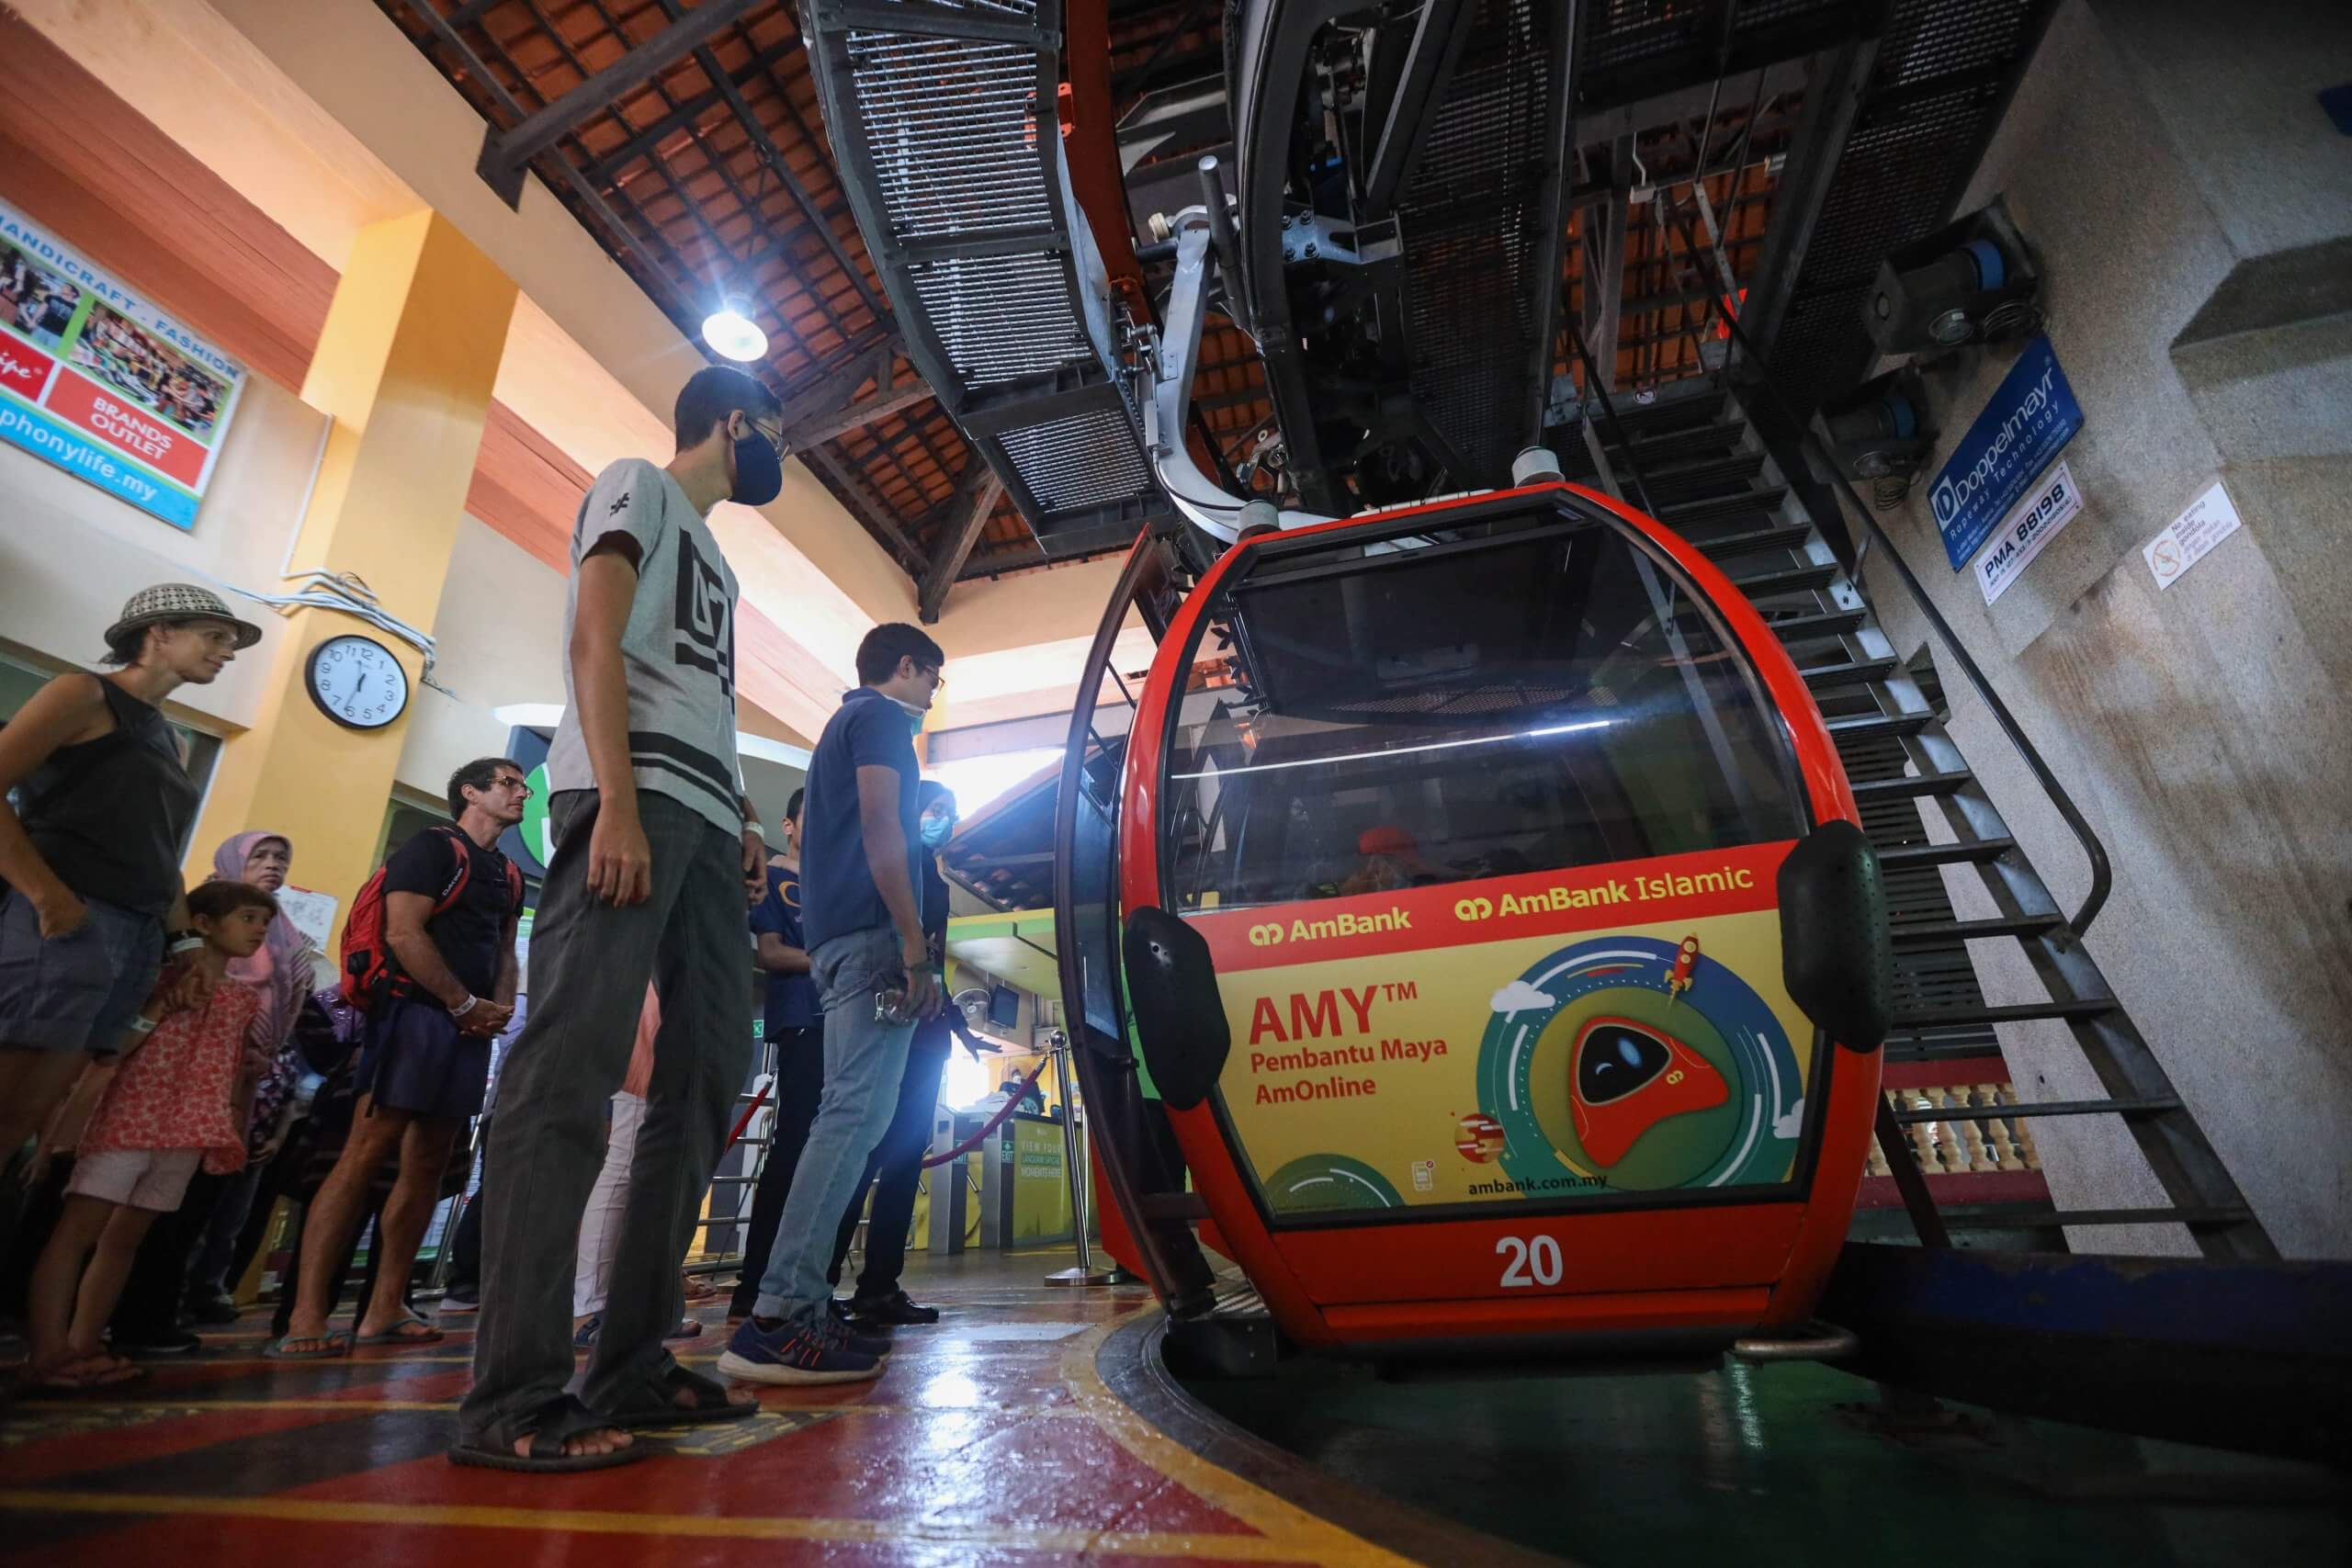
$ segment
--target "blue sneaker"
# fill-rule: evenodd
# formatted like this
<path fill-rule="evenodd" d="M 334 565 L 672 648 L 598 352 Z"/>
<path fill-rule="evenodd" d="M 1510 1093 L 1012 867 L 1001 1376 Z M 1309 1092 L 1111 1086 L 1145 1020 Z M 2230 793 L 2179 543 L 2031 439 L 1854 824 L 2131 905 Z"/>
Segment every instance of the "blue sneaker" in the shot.
<path fill-rule="evenodd" d="M 591 1314 L 580 1324 L 575 1331 L 573 1344 L 575 1351 L 584 1351 L 593 1349 L 597 1340 L 601 1328 L 601 1314 Z"/>
<path fill-rule="evenodd" d="M 874 1379 L 883 1371 L 880 1358 L 855 1350 L 846 1343 L 787 1322 L 763 1332 L 753 1318 L 740 1325 L 718 1362 L 719 1373 L 743 1382 L 785 1385 L 842 1383 Z"/>

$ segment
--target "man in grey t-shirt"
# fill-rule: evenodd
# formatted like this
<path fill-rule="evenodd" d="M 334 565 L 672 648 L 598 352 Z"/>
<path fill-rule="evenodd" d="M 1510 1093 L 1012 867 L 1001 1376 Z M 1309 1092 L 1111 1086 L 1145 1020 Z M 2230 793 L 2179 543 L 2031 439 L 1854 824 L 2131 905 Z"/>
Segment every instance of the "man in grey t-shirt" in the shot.
<path fill-rule="evenodd" d="M 555 847 L 536 908 L 530 1017 L 505 1060 L 488 1161 L 502 1173 L 484 1204 L 481 1302 L 473 1386 L 462 1404 L 453 1461 L 511 1470 L 567 1472 L 638 1459 L 629 1427 L 750 1416 L 758 1407 L 679 1365 L 662 1344 L 683 1313 L 678 1272 L 752 1046 L 742 926 L 747 898 L 764 893 L 764 842 L 742 791 L 735 744 L 735 580 L 705 519 L 721 499 L 763 505 L 781 490 L 777 400 L 743 371 L 710 367 L 689 379 L 675 410 L 676 457 L 664 468 L 634 458 L 605 468 L 584 497 L 572 536 L 564 668 L 568 705 L 548 758 Z M 649 980 L 666 1000 L 603 1328 L 577 1396 L 565 1392 L 572 1374 L 571 1290 L 579 1219 L 602 1161 L 604 1110 L 623 1078 Z"/>

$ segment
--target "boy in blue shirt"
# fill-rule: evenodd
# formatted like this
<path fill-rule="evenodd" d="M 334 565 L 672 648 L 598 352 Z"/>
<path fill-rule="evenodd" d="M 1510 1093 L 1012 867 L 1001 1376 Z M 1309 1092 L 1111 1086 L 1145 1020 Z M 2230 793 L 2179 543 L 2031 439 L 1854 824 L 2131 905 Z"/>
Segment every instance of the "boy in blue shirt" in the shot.
<path fill-rule="evenodd" d="M 856 660 L 860 688 L 848 693 L 814 749 L 806 788 L 801 926 L 824 1017 L 824 1090 L 798 1164 L 751 1318 L 738 1329 L 718 1364 L 724 1374 L 748 1381 L 785 1384 L 844 1382 L 877 1376 L 888 1341 L 850 1335 L 831 1317 L 829 1271 L 835 1225 L 892 1115 L 915 1023 L 938 1012 L 944 998 L 930 960 L 919 897 L 918 765 L 911 740 L 942 684 L 943 652 L 913 625 L 878 625 L 861 643 Z M 900 993 L 895 1022 L 879 1016 L 876 998 L 885 991 Z"/>
<path fill-rule="evenodd" d="M 763 1038 L 773 1053 L 775 1111 L 767 1153 L 759 1173 L 744 1249 L 747 1269 L 732 1291 L 729 1321 L 750 1317 L 755 1303 L 760 1270 L 771 1251 L 796 1168 L 816 1114 L 824 1081 L 821 1017 L 802 923 L 801 869 L 806 789 L 793 792 L 782 825 L 786 852 L 771 860 L 767 868 L 768 892 L 750 915 L 750 928 L 755 938 L 754 965 L 765 975 Z"/>

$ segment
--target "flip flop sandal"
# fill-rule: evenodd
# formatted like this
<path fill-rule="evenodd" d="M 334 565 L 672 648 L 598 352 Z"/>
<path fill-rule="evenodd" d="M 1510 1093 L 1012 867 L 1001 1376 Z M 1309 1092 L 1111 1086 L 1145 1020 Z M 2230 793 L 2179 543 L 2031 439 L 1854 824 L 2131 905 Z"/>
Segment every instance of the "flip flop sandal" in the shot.
<path fill-rule="evenodd" d="M 353 1339 L 351 1330 L 334 1329 L 320 1336 L 286 1335 L 271 1340 L 261 1350 L 265 1359 L 285 1361 L 305 1361 L 345 1358 L 351 1353 Z M 288 1341 L 310 1339 L 318 1341 L 318 1348 L 305 1350 L 287 1349 Z"/>
<path fill-rule="evenodd" d="M 30 1373 L 28 1382 L 22 1385 L 25 1392 L 55 1394 L 84 1393 L 138 1381 L 148 1375 L 146 1369 L 102 1355 L 66 1360 Z"/>
<path fill-rule="evenodd" d="M 603 1416 L 605 1425 L 626 1430 L 740 1420 L 760 1414 L 757 1402 L 740 1403 L 730 1400 L 726 1386 L 675 1364 L 667 1372 L 643 1388 L 640 1397 L 627 1401 Z M 693 1395 L 690 1404 L 676 1404 L 676 1395 L 683 1392 Z"/>
<path fill-rule="evenodd" d="M 390 1328 L 375 1334 L 357 1336 L 352 1343 L 358 1346 L 400 1345 L 424 1345 L 440 1342 L 445 1338 L 444 1333 L 417 1316 L 402 1318 Z"/>
<path fill-rule="evenodd" d="M 599 1454 L 565 1454 L 562 1446 L 567 1439 L 586 1433 L 616 1428 L 622 1424 L 596 1414 L 568 1393 L 548 1403 L 503 1440 L 494 1436 L 490 1441 L 464 1440 L 447 1450 L 447 1460 L 456 1464 L 515 1472 L 554 1473 L 598 1470 L 633 1463 L 648 1456 L 646 1447 L 638 1444 Z M 513 1437 L 525 1435 L 530 1438 L 528 1454 L 517 1455 L 513 1449 Z"/>
<path fill-rule="evenodd" d="M 106 1365 L 88 1378 L 91 1387 L 108 1387 L 141 1381 L 149 1375 L 148 1369 L 125 1358 L 109 1356 L 104 1359 Z"/>

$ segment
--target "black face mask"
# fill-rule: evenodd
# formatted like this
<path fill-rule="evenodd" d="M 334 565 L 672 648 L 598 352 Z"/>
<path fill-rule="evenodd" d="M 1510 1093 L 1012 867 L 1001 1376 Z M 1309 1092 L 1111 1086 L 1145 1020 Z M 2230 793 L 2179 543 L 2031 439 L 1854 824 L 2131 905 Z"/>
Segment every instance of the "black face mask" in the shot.
<path fill-rule="evenodd" d="M 780 493 L 783 481 L 781 460 L 767 437 L 755 428 L 733 444 L 737 473 L 730 499 L 739 503 L 758 507 L 775 500 Z"/>

